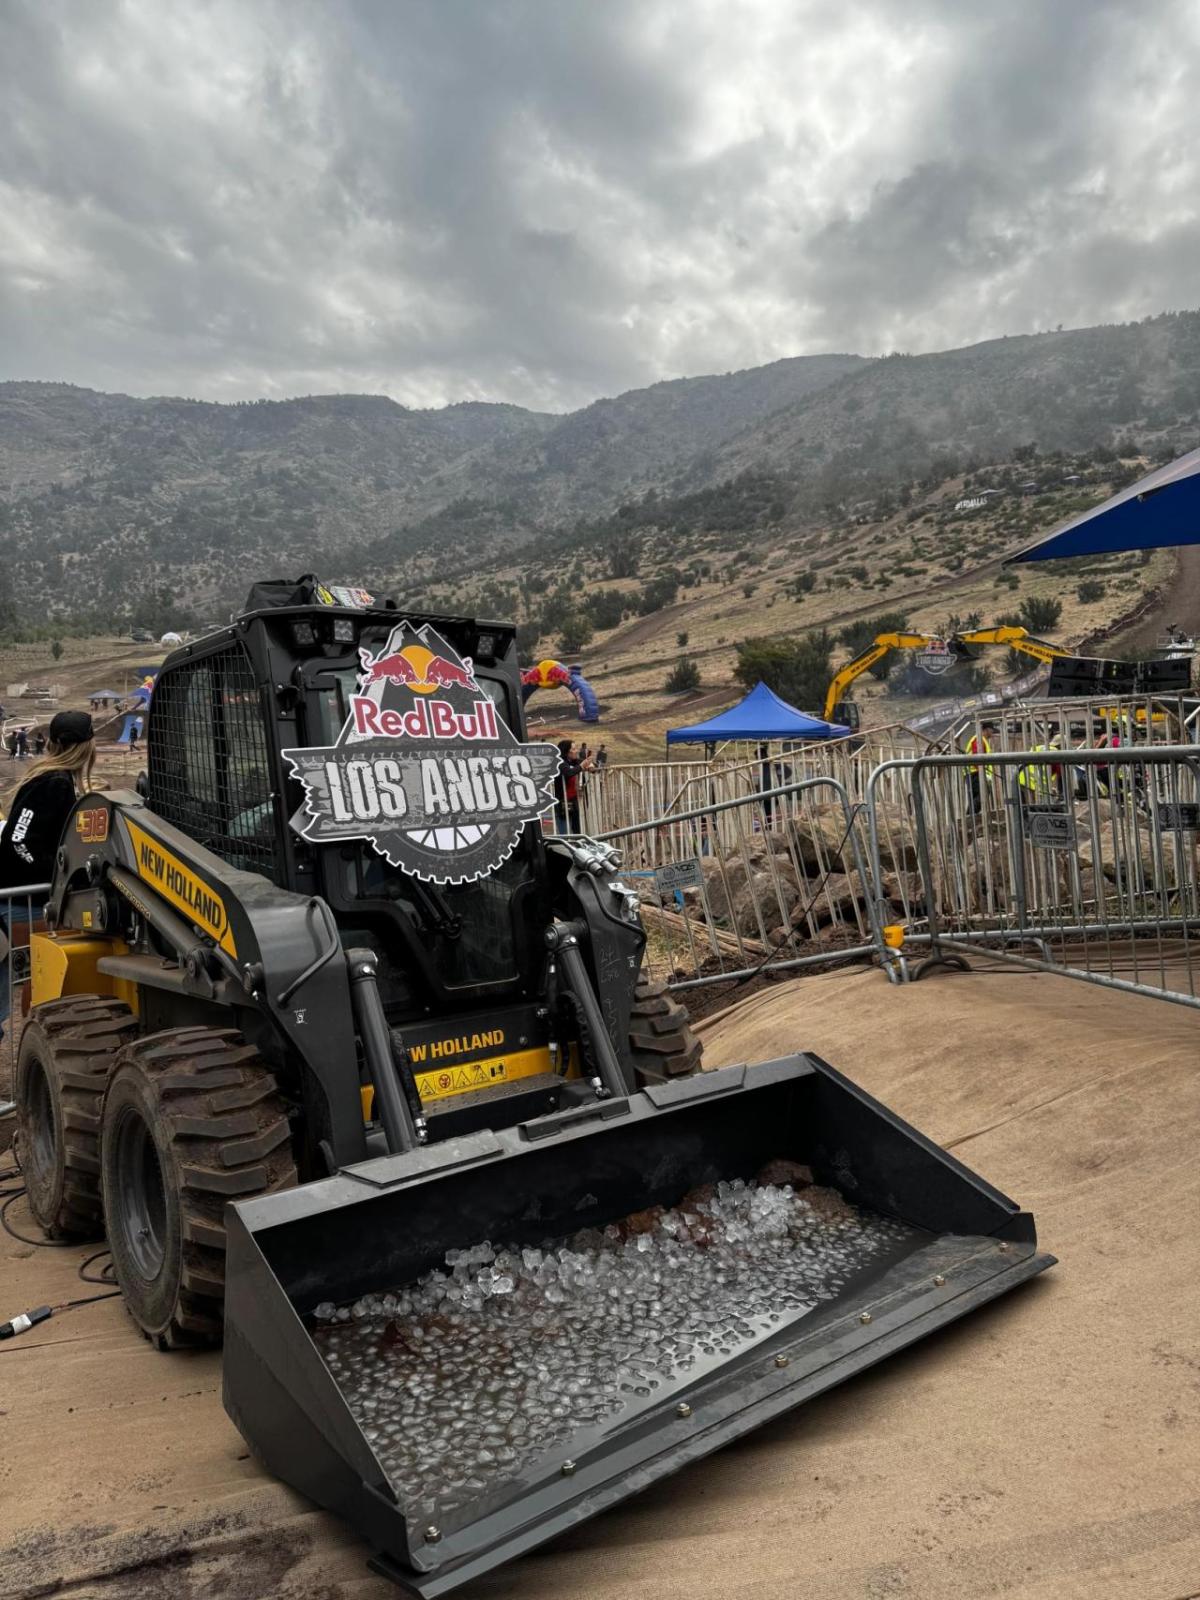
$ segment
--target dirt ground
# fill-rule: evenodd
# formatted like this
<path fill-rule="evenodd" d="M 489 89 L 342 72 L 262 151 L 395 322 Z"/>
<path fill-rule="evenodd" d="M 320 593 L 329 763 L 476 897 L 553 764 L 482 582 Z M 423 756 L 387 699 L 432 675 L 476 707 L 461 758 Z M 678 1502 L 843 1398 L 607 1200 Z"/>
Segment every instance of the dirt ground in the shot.
<path fill-rule="evenodd" d="M 861 969 L 778 985 L 701 1024 L 710 1063 L 762 1059 L 805 1047 L 822 1054 L 1036 1214 L 1041 1241 L 1061 1262 L 1033 1284 L 463 1592 L 465 1599 L 683 1600 L 703 1595 L 769 1600 L 1188 1600 L 1200 1593 L 1200 1175 L 1194 1145 L 1200 1110 L 1196 1015 L 1187 1009 L 1041 974 L 980 972 L 932 977 L 903 991 Z M 156 1355 L 111 1301 L 78 1309 L 0 1347 L 0 1595 L 199 1600 L 380 1600 L 397 1592 L 366 1571 L 366 1548 L 337 1523 L 261 1473 L 220 1407 L 218 1355 Z M 36 1249 L 2 1237 L 3 1314 L 82 1293 L 75 1272 L 84 1251 Z"/>
<path fill-rule="evenodd" d="M 1168 625 L 1178 626 L 1194 636 L 1200 629 L 1200 548 L 1186 545 L 1173 552 L 1177 562 L 1177 569 L 1168 585 L 1165 601 L 1133 628 L 1115 638 L 1119 648 L 1150 652 L 1159 644 Z"/>

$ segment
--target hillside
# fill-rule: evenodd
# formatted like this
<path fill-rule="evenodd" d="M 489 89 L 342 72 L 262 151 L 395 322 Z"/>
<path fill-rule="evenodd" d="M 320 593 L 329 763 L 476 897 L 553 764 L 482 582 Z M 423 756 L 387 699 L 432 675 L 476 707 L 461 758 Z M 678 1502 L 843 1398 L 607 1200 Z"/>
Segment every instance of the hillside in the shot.
<path fill-rule="evenodd" d="M 787 471 L 803 482 L 811 503 L 883 487 L 905 474 L 917 474 L 940 456 L 994 460 L 1018 444 L 1035 440 L 1042 450 L 1081 450 L 1121 429 L 1168 430 L 1195 420 L 1200 409 L 1200 313 L 1183 313 L 1132 324 L 1008 338 L 931 355 L 893 356 L 877 361 L 747 429 L 712 454 L 703 481 L 714 483 L 748 469 Z"/>
<path fill-rule="evenodd" d="M 871 537 L 854 530 L 897 509 L 892 496 L 1012 459 L 1013 446 L 1036 442 L 1042 454 L 1123 444 L 1127 456 L 1170 454 L 1193 444 L 1200 403 L 1200 313 L 1186 312 L 1139 323 L 1007 339 L 934 355 L 866 360 L 849 354 L 793 358 L 749 371 L 659 383 L 560 417 L 480 402 L 414 412 L 380 396 L 333 396 L 233 405 L 103 394 L 54 383 L 0 383 L 0 559 L 14 576 L 0 604 L 26 624 L 89 620 L 97 631 L 116 622 L 204 620 L 238 601 L 251 574 L 318 568 L 332 580 L 364 580 L 415 600 L 448 579 L 478 578 L 589 546 L 602 555 L 621 540 L 650 499 L 685 509 L 658 530 L 673 541 L 677 567 L 719 547 L 698 537 L 715 519 L 721 549 L 735 556 L 767 526 L 793 538 L 823 527 L 872 562 Z M 749 520 L 721 507 L 745 500 L 748 483 L 763 503 Z"/>
<path fill-rule="evenodd" d="M 230 557 L 277 571 L 316 565 L 332 577 L 368 547 L 382 546 L 392 558 L 412 557 L 418 575 L 443 565 L 421 520 L 449 509 L 456 534 L 469 527 L 475 556 L 481 539 L 500 549 L 563 517 L 602 513 L 624 496 L 674 476 L 699 448 L 720 443 L 762 416 L 865 363 L 858 357 L 821 356 L 780 362 L 744 373 L 658 384 L 559 418 L 511 406 L 468 403 L 430 411 L 411 411 L 382 396 L 334 396 L 228 405 L 159 398 L 142 400 L 47 383 L 0 383 L 0 552 L 21 575 L 16 604 L 27 615 L 125 608 L 140 584 L 186 591 L 201 608 L 237 600 L 246 584 L 229 582 Z"/>

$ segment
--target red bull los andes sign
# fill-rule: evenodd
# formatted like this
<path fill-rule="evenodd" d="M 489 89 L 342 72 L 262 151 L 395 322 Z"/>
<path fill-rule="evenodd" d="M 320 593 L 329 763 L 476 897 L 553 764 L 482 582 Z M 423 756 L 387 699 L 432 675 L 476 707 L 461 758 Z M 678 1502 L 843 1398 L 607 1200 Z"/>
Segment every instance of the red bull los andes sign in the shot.
<path fill-rule="evenodd" d="M 403 622 L 394 627 L 381 651 L 359 651 L 362 669 L 357 692 L 350 696 L 347 716 L 334 745 L 283 751 L 305 790 L 305 802 L 291 825 L 313 843 L 364 839 L 390 863 L 426 881 L 447 884 L 471 882 L 489 874 L 512 853 L 526 825 L 551 809 L 559 754 L 553 745 L 520 743 L 492 698 L 476 678 L 471 658 L 459 656 L 433 628 Z"/>

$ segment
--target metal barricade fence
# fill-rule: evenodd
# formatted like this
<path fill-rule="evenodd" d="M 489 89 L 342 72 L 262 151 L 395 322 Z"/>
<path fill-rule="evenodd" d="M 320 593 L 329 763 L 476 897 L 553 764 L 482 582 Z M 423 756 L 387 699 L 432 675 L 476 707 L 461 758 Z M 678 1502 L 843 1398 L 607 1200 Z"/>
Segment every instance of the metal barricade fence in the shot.
<path fill-rule="evenodd" d="M 897 965 L 883 937 L 863 846 L 864 817 L 835 778 L 817 777 L 684 813 L 672 813 L 601 835 L 622 852 L 621 878 L 638 891 L 648 938 L 645 964 L 651 974 L 677 990 L 772 971 L 818 966 L 853 957 L 876 957 L 894 979 Z"/>
<path fill-rule="evenodd" d="M 7 953 L 0 962 L 0 1104 L 12 1098 L 16 1061 L 27 998 L 30 975 L 28 933 L 38 920 L 50 888 L 50 884 L 33 884 L 0 890 L 0 931 L 7 946 Z"/>
<path fill-rule="evenodd" d="M 917 758 L 910 766 L 921 903 L 909 945 L 928 944 L 935 960 L 944 961 L 969 950 L 1135 992 L 1200 1006 L 1195 960 L 1200 953 L 1200 751 L 1190 746 L 1133 745 L 1115 749 L 1062 749 Z"/>

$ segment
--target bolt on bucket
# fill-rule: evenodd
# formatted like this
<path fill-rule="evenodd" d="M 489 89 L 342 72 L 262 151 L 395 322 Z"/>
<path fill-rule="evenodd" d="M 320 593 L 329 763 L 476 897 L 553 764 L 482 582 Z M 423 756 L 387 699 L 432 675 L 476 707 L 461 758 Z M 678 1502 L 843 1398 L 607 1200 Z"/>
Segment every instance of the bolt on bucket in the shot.
<path fill-rule="evenodd" d="M 434 1597 L 518 1555 L 1001 1294 L 1054 1262 L 1037 1250 L 1032 1218 L 816 1057 L 796 1056 L 750 1068 L 732 1067 L 522 1125 L 364 1162 L 328 1179 L 230 1208 L 224 1375 L 225 1406 L 257 1456 L 278 1476 L 347 1519 L 373 1547 L 372 1566 L 420 1596 Z"/>

